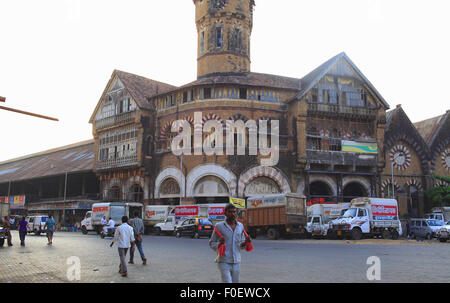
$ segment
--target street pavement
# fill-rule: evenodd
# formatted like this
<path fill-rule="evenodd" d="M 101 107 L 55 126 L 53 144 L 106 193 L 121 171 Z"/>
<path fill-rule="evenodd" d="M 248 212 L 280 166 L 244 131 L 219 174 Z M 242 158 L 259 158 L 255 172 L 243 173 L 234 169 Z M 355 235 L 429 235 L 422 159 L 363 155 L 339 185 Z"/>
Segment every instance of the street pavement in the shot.
<path fill-rule="evenodd" d="M 220 283 L 220 274 L 214 261 L 216 253 L 208 247 L 208 239 L 177 238 L 170 236 L 145 236 L 143 242 L 148 264 L 143 266 L 136 249 L 134 265 L 128 265 L 128 277 L 124 278 L 118 274 L 119 260 L 117 246 L 110 248 L 111 238 L 102 239 L 97 235 L 66 232 L 55 232 L 53 246 L 48 246 L 46 236 L 27 235 L 26 246 L 21 248 L 17 231 L 12 231 L 14 247 L 0 247 L 0 283 L 19 283 L 24 282 L 53 283 L 57 282 L 108 283 L 140 282 L 155 283 Z M 450 243 L 441 243 L 435 240 L 428 241 L 367 239 L 359 241 L 337 240 L 270 240 L 258 238 L 254 240 L 255 251 L 249 253 L 242 251 L 241 283 L 289 283 L 312 282 L 373 283 L 368 278 L 367 273 L 372 263 L 367 263 L 370 256 L 379 257 L 381 267 L 380 280 L 374 282 L 450 282 Z M 79 260 L 80 269 L 78 278 L 75 261 Z"/>

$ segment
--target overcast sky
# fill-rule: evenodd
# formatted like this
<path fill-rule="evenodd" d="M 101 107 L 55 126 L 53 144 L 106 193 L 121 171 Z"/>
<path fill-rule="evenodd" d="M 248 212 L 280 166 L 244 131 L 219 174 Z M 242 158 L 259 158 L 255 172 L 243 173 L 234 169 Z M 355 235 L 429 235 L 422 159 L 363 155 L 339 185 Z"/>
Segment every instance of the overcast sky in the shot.
<path fill-rule="evenodd" d="M 61 121 L 54 122 L 0 110 L 1 141 L 0 162 L 5 160 L 93 138 L 92 128 L 88 121 L 114 69 L 122 70 L 174 85 L 183 85 L 196 79 L 197 38 L 194 18 L 195 10 L 192 0 L 0 0 L 0 96 L 7 97 L 7 102 L 2 105 L 55 117 Z M 300 78 L 333 56 L 344 51 L 379 91 L 392 108 L 400 103 L 413 122 L 444 114 L 450 107 L 449 85 L 450 55 L 449 31 L 450 27 L 450 0 L 419 1 L 415 0 L 256 0 L 251 50 L 252 71 Z"/>

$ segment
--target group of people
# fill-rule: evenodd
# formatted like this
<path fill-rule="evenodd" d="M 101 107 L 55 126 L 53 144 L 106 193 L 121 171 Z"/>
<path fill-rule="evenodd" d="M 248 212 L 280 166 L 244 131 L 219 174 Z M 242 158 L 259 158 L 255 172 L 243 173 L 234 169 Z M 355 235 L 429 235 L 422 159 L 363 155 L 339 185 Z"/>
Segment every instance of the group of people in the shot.
<path fill-rule="evenodd" d="M 18 223 L 19 231 L 20 245 L 25 247 L 25 239 L 28 232 L 29 227 L 29 223 L 24 216 Z M 47 245 L 52 245 L 53 235 L 55 228 L 56 223 L 51 214 L 45 223 L 48 242 Z M 7 242 L 9 247 L 13 246 L 12 239 L 11 230 L 12 226 L 8 216 L 5 216 L 2 223 L 2 227 L 5 231 L 7 238 Z"/>
<path fill-rule="evenodd" d="M 246 233 L 243 224 L 237 221 L 237 208 L 232 204 L 228 204 L 225 209 L 226 220 L 217 224 L 209 241 L 209 246 L 218 254 L 216 259 L 223 283 L 239 283 L 241 256 L 239 252 L 252 242 L 250 238 Z M 142 237 L 144 234 L 144 224 L 138 213 L 135 213 L 133 219 L 129 220 L 127 216 L 123 216 L 121 220 L 122 224 L 115 230 L 114 239 L 109 247 L 113 247 L 114 243 L 118 243 L 118 250 L 120 261 L 119 272 L 123 277 L 127 277 L 128 273 L 127 271 L 126 256 L 130 248 L 130 259 L 129 264 L 134 264 L 133 260 L 134 258 L 135 247 L 137 247 L 143 261 L 143 266 L 147 262 L 142 247 Z"/>

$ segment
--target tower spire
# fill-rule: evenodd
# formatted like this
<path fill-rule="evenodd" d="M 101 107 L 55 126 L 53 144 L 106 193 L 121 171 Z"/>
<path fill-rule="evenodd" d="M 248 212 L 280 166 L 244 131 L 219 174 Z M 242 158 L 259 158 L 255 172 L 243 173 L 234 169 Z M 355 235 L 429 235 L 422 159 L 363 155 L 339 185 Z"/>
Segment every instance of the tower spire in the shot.
<path fill-rule="evenodd" d="M 193 0 L 196 7 L 196 24 L 198 35 L 198 55 L 197 74 L 198 78 L 211 74 L 224 73 L 244 73 L 250 71 L 250 41 L 253 23 L 253 8 L 255 4 L 254 0 Z"/>

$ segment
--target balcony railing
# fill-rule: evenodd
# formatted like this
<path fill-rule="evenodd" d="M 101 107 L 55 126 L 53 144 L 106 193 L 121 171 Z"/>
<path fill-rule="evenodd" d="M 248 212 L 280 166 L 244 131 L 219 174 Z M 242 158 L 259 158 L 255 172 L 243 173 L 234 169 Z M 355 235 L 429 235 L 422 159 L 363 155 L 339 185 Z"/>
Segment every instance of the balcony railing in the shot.
<path fill-rule="evenodd" d="M 357 107 L 345 106 L 337 104 L 317 103 L 308 103 L 308 112 L 313 113 L 317 112 L 326 113 L 336 115 L 353 116 L 376 117 L 377 113 L 377 108 Z"/>
<path fill-rule="evenodd" d="M 108 169 L 112 168 L 125 167 L 138 165 L 138 159 L 137 155 L 132 155 L 134 156 L 119 157 L 121 158 L 103 160 L 99 160 L 97 164 L 97 168 L 98 170 L 103 169 Z"/>
<path fill-rule="evenodd" d="M 123 113 L 113 116 L 99 120 L 94 123 L 97 130 L 106 128 L 112 126 L 133 121 L 135 119 L 136 111 L 131 111 L 133 112 L 127 112 Z"/>

